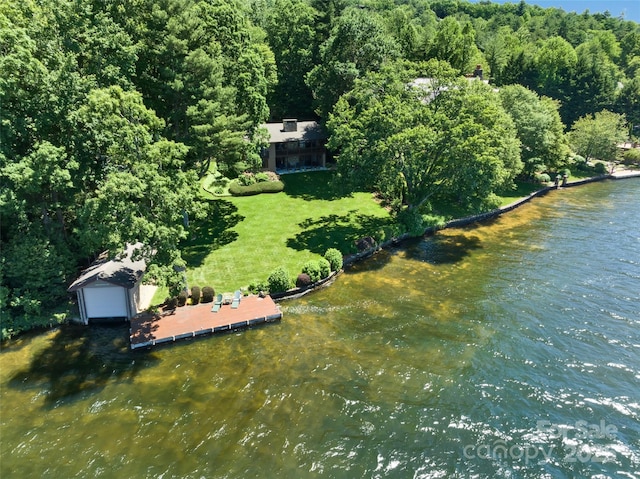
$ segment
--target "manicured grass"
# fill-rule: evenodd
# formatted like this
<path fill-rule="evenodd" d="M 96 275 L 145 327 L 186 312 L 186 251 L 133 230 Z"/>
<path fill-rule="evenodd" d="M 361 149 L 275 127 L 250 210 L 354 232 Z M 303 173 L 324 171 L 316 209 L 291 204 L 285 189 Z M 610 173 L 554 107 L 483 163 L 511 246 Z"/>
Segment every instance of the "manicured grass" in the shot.
<path fill-rule="evenodd" d="M 463 207 L 453 202 L 440 199 L 432 203 L 433 214 L 440 217 L 444 221 L 460 218 L 480 213 Z M 516 188 L 498 192 L 499 206 L 505 206 L 511 203 L 545 187 L 544 184 L 515 181 Z"/>
<path fill-rule="evenodd" d="M 232 291 L 253 282 L 266 282 L 268 276 L 277 266 L 284 266 L 294 280 L 307 260 L 320 258 L 328 248 L 334 247 L 346 254 L 354 251 L 354 241 L 364 236 L 373 235 L 390 221 L 389 213 L 376 202 L 371 194 L 362 192 L 345 195 L 331 184 L 332 175 L 329 171 L 283 175 L 281 179 L 285 184 L 285 192 L 245 197 L 215 198 L 210 196 L 202 200 L 209 204 L 210 214 L 208 221 L 192 223 L 191 238 L 184 243 L 183 256 L 188 263 L 187 274 L 189 285 L 212 286 L 217 292 Z M 154 300 L 162 301 L 167 292 L 159 292 Z"/>
<path fill-rule="evenodd" d="M 545 184 L 516 181 L 516 188 L 508 191 L 500 192 L 499 197 L 501 201 L 500 206 L 505 206 L 510 204 L 541 189 L 545 188 Z"/>
<path fill-rule="evenodd" d="M 332 172 L 313 172 L 284 175 L 281 179 L 285 184 L 285 192 L 244 197 L 215 197 L 203 191 L 202 200 L 209 212 L 208 219 L 203 221 L 192 220 L 189 240 L 183 243 L 183 256 L 187 263 L 187 279 L 190 286 L 213 286 L 217 293 L 246 287 L 253 282 L 266 282 L 268 275 L 278 266 L 285 267 L 294 281 L 306 261 L 319 258 L 330 248 L 338 248 L 344 255 L 355 252 L 354 241 L 366 236 L 380 237 L 380 232 L 384 227 L 392 224 L 388 211 L 375 201 L 370 192 L 345 193 L 332 182 Z M 434 214 L 445 220 L 467 216 L 473 213 L 453 204 L 441 203 L 434 205 Z M 518 182 L 517 189 L 501 194 L 501 204 L 506 205 L 539 189 L 541 185 Z M 161 288 L 154 297 L 153 303 L 161 303 L 167 295 L 167 291 Z"/>

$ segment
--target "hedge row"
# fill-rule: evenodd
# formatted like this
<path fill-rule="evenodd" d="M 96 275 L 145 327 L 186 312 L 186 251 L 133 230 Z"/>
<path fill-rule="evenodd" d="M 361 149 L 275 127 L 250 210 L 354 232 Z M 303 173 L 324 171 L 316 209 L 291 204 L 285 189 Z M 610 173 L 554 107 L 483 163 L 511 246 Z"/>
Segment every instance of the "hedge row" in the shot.
<path fill-rule="evenodd" d="M 191 287 L 191 304 L 194 305 L 201 303 L 209 303 L 214 301 L 215 291 L 212 287 L 206 286 L 202 288 L 195 285 Z M 186 291 L 182 291 L 175 297 L 167 297 L 165 300 L 165 304 L 168 309 L 175 309 L 175 307 L 181 307 L 186 305 L 190 294 Z"/>
<path fill-rule="evenodd" d="M 284 190 L 284 183 L 280 181 L 272 181 L 270 182 L 261 182 L 246 186 L 239 185 L 238 183 L 233 182 L 229 188 L 229 193 L 235 196 L 249 196 L 264 193 L 276 193 Z"/>

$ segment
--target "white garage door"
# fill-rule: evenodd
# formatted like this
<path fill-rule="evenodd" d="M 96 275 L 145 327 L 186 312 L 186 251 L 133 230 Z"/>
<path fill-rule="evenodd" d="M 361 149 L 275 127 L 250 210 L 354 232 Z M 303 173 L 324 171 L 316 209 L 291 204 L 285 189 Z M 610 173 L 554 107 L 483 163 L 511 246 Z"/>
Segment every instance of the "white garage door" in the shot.
<path fill-rule="evenodd" d="M 104 287 L 84 288 L 84 298 L 88 318 L 107 318 L 128 317 L 127 310 L 126 289 L 116 286 L 102 286 Z"/>

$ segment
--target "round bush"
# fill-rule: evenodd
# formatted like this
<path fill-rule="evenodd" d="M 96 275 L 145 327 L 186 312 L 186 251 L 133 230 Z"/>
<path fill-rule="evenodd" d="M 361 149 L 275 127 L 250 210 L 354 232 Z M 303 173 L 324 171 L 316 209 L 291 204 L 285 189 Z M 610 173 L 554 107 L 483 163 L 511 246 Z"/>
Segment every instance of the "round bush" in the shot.
<path fill-rule="evenodd" d="M 605 174 L 607 173 L 607 169 L 605 164 L 601 162 L 599 162 L 594 165 L 594 169 L 595 173 L 600 175 Z"/>
<path fill-rule="evenodd" d="M 167 297 L 165 300 L 165 305 L 167 309 L 175 309 L 178 303 L 178 298 L 176 297 Z"/>
<path fill-rule="evenodd" d="M 545 173 L 540 173 L 535 175 L 535 180 L 539 183 L 547 183 L 551 181 L 551 179 L 549 175 Z"/>
<path fill-rule="evenodd" d="M 199 286 L 192 286 L 191 291 L 191 304 L 195 305 L 199 304 L 201 296 L 201 290 Z"/>
<path fill-rule="evenodd" d="M 202 298 L 201 302 L 204 303 L 208 303 L 213 302 L 215 294 L 215 292 L 213 288 L 209 286 L 206 286 L 202 288 Z"/>
<path fill-rule="evenodd" d="M 291 286 L 291 280 L 289 275 L 287 271 L 282 267 L 278 267 L 269 275 L 268 280 L 269 291 L 273 293 L 287 291 Z"/>
<path fill-rule="evenodd" d="M 188 293 L 185 291 L 183 290 L 178 294 L 177 299 L 177 303 L 179 307 L 185 306 L 186 303 L 188 299 Z"/>
<path fill-rule="evenodd" d="M 256 182 L 266 182 L 270 181 L 270 178 L 268 174 L 263 172 L 258 172 L 260 173 L 256 173 L 254 177 L 255 177 Z"/>
<path fill-rule="evenodd" d="M 331 273 L 331 266 L 328 260 L 324 258 L 320 258 L 318 261 L 318 265 L 320 270 L 320 278 L 322 279 L 328 277 Z"/>
<path fill-rule="evenodd" d="M 324 257 L 329 263 L 332 271 L 337 271 L 341 269 L 343 265 L 343 257 L 342 253 L 338 250 L 334 248 L 329 248 L 325 253 Z"/>
<path fill-rule="evenodd" d="M 589 168 L 585 158 L 582 156 L 578 155 L 574 155 L 572 159 L 573 163 L 573 164 L 577 170 L 581 171 L 585 171 Z"/>
<path fill-rule="evenodd" d="M 640 149 L 636 148 L 635 148 L 628 150 L 624 153 L 623 158 L 623 163 L 626 165 L 640 164 Z"/>
<path fill-rule="evenodd" d="M 269 285 L 261 281 L 252 281 L 248 286 L 248 290 L 253 294 L 258 294 L 269 290 Z"/>
<path fill-rule="evenodd" d="M 304 264 L 302 269 L 302 273 L 306 273 L 311 279 L 311 281 L 315 283 L 321 279 L 321 271 L 318 262 L 319 261 L 311 260 Z"/>
<path fill-rule="evenodd" d="M 239 184 L 242 186 L 248 186 L 252 185 L 256 183 L 256 177 L 251 173 L 246 173 L 246 172 L 242 174 L 237 178 L 238 185 Z"/>
<path fill-rule="evenodd" d="M 312 283 L 311 279 L 308 274 L 302 273 L 300 274 L 299 274 L 296 280 L 296 287 L 300 288 L 304 288 L 308 286 Z"/>

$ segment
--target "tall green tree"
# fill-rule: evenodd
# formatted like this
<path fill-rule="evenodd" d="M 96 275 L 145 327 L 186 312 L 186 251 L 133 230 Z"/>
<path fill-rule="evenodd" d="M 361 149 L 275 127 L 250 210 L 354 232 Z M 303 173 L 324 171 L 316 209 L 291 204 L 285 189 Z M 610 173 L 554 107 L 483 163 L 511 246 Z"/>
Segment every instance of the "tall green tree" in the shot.
<path fill-rule="evenodd" d="M 141 0 L 143 7 L 140 14 L 141 28 L 130 27 L 134 38 L 141 44 L 135 86 L 143 93 L 146 104 L 165 120 L 165 137 L 191 146 L 186 161 L 192 168 L 200 169 L 214 160 L 231 169 L 244 154 L 244 149 L 229 151 L 229 145 L 242 146 L 237 142 L 227 142 L 215 145 L 211 141 L 222 141 L 229 132 L 233 136 L 253 136 L 253 130 L 270 116 L 266 97 L 276 81 L 275 59 L 264 40 L 264 34 L 251 25 L 243 5 L 235 0 L 196 1 L 192 0 L 164 0 L 160 2 Z M 220 152 L 225 152 L 225 156 L 215 156 Z"/>
<path fill-rule="evenodd" d="M 623 87 L 618 93 L 615 105 L 615 109 L 616 113 L 624 114 L 630 125 L 631 133 L 636 137 L 640 136 L 640 70 L 634 77 L 625 81 Z"/>
<path fill-rule="evenodd" d="M 466 22 L 462 25 L 453 17 L 445 17 L 438 25 L 435 36 L 432 41 L 429 51 L 429 57 L 446 61 L 461 74 L 465 74 L 473 71 L 473 65 L 477 63 L 477 59 L 479 52 L 475 44 L 475 32 L 470 22 Z"/>
<path fill-rule="evenodd" d="M 622 66 L 625 70 L 625 73 L 629 76 L 634 76 L 637 70 L 632 67 L 634 60 L 640 61 L 640 31 L 633 31 L 628 33 L 621 39 L 620 43 L 621 53 L 620 58 Z"/>
<path fill-rule="evenodd" d="M 519 145 L 512 120 L 501 107 L 498 97 L 484 83 L 455 79 L 455 70 L 433 61 L 421 69 L 430 79 L 412 84 L 410 71 L 399 72 L 396 64 L 378 73 L 371 73 L 357 82 L 354 89 L 339 100 L 328 124 L 331 133 L 330 146 L 340 153 L 337 160 L 340 174 L 354 184 L 376 190 L 398 213 L 404 209 L 418 210 L 436 195 L 453 193 L 454 199 L 464 206 L 483 207 L 497 188 L 510 184 L 521 168 Z"/>
<path fill-rule="evenodd" d="M 605 109 L 612 109 L 616 97 L 617 85 L 620 74 L 618 67 L 611 60 L 598 41 L 582 43 L 576 50 L 577 56 L 577 61 L 561 111 L 565 124 L 571 124 L 580 117 Z"/>
<path fill-rule="evenodd" d="M 493 81 L 499 85 L 503 84 L 503 78 L 506 67 L 510 59 L 519 46 L 519 43 L 509 26 L 504 26 L 488 35 L 481 46 L 489 67 Z"/>
<path fill-rule="evenodd" d="M 45 65 L 37 58 L 37 44 L 26 29 L 17 25 L 0 12 L 0 90 L 0 150 L 9 158 L 27 154 L 39 137 L 38 116 L 46 110 L 47 98 L 47 85 L 49 78 L 49 72 Z"/>
<path fill-rule="evenodd" d="M 342 94 L 350 90 L 358 77 L 369 71 L 378 71 L 384 62 L 398 57 L 399 51 L 394 39 L 387 33 L 380 17 L 374 13 L 359 9 L 348 9 L 338 20 L 327 42 L 321 48 L 321 63 L 315 67 L 308 75 L 307 82 L 313 92 L 316 106 L 316 112 L 325 119 L 335 103 Z"/>
<path fill-rule="evenodd" d="M 573 47 L 565 40 L 559 36 L 555 36 L 543 41 L 537 51 L 535 62 L 537 74 L 539 91 L 548 96 L 555 98 L 565 98 L 569 86 L 569 80 L 574 72 L 577 64 L 577 55 Z"/>
<path fill-rule="evenodd" d="M 182 221 L 184 211 L 192 211 L 197 186 L 197 178 L 194 170 L 184 171 L 184 161 L 187 151 L 187 146 L 158 137 L 164 124 L 153 112 L 145 107 L 140 94 L 114 86 L 107 89 L 99 89 L 91 92 L 86 103 L 74 114 L 78 130 L 83 132 L 80 155 L 89 163 L 84 170 L 84 196 L 79 212 L 77 238 L 79 247 L 87 256 L 106 247 L 115 253 L 120 252 L 124 244 L 142 242 L 148 259 L 169 266 L 177 255 L 179 242 L 187 236 Z"/>
<path fill-rule="evenodd" d="M 271 116 L 275 119 L 290 118 L 309 118 L 313 116 L 312 93 L 305 81 L 306 76 L 314 66 L 314 53 L 317 48 L 316 42 L 317 38 L 314 28 L 318 13 L 303 0 L 276 0 L 268 14 L 265 27 L 269 44 L 274 53 L 278 72 L 278 82 L 270 96 Z"/>
<path fill-rule="evenodd" d="M 328 40 L 331 34 L 332 30 L 336 23 L 338 18 L 340 17 L 347 6 L 349 0 L 311 0 L 310 4 L 318 13 L 315 24 L 314 29 L 317 35 L 316 44 L 321 45 Z M 320 58 L 320 51 L 318 50 L 315 57 L 316 63 Z"/>
<path fill-rule="evenodd" d="M 579 119 L 573 124 L 569 133 L 569 140 L 571 145 L 575 152 L 588 160 L 593 158 L 608 161 L 613 161 L 617 159 L 618 149 L 618 145 L 627 139 L 628 132 L 625 118 L 623 115 L 604 110 L 591 115 L 587 115 Z"/>
<path fill-rule="evenodd" d="M 521 145 L 521 158 L 524 164 L 523 174 L 532 176 L 541 165 L 546 169 L 557 169 L 565 163 L 569 155 L 569 150 L 564 132 L 564 126 L 560 118 L 558 102 L 545 97 L 540 97 L 534 92 L 520 85 L 502 87 L 498 93 L 503 106 L 514 122 Z"/>

